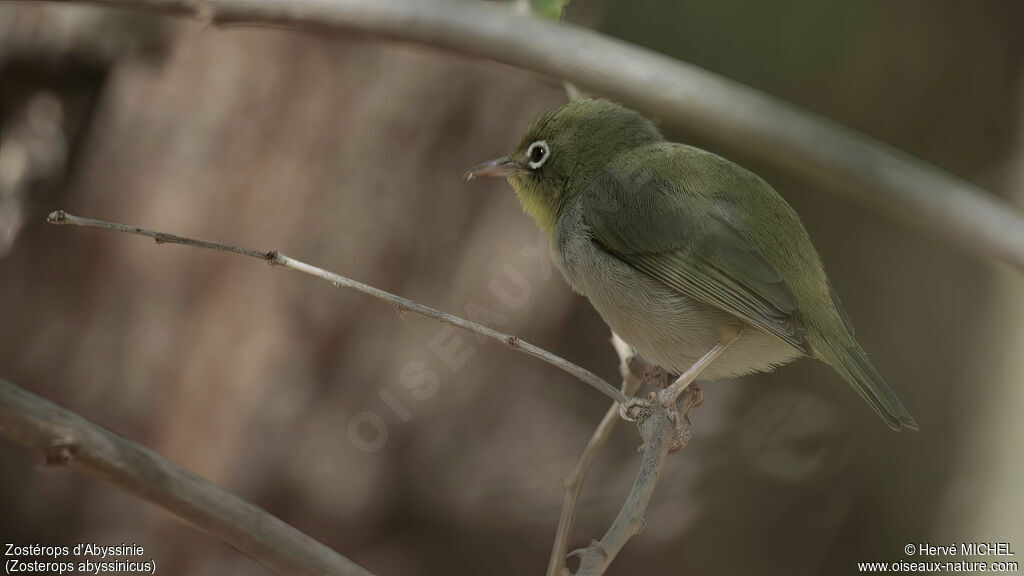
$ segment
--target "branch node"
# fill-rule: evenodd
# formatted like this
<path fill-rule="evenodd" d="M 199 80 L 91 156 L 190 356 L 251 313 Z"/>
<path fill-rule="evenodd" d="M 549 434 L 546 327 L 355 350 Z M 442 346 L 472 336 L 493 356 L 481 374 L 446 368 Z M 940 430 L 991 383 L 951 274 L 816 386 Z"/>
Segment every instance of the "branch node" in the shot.
<path fill-rule="evenodd" d="M 571 557 L 575 556 L 582 560 L 590 554 L 598 554 L 602 560 L 608 557 L 607 551 L 606 551 L 599 540 L 592 540 L 588 546 L 570 551 L 567 556 Z"/>
<path fill-rule="evenodd" d="M 506 337 L 506 343 L 511 347 L 515 348 L 519 348 L 520 344 L 520 341 L 517 335 L 510 335 Z"/>
<path fill-rule="evenodd" d="M 78 452 L 79 442 L 71 438 L 55 438 L 46 446 L 43 454 L 46 465 L 54 467 L 61 466 L 66 466 Z"/>
<path fill-rule="evenodd" d="M 67 223 L 67 215 L 65 211 L 61 210 L 57 210 L 50 213 L 47 217 L 47 222 L 51 224 L 62 225 Z"/>
<path fill-rule="evenodd" d="M 634 519 L 633 523 L 634 532 L 634 536 L 639 535 L 643 531 L 646 526 L 646 520 L 644 516 L 639 516 Z"/>

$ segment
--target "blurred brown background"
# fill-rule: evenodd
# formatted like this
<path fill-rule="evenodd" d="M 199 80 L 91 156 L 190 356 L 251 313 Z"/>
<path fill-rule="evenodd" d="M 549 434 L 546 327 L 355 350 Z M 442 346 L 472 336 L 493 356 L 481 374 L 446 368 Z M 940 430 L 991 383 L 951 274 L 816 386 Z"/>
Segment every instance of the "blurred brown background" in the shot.
<path fill-rule="evenodd" d="M 532 116 L 566 99 L 558 83 L 509 68 L 366 38 L 321 38 L 289 31 L 247 28 L 223 30 L 93 8 L 15 3 L 0 7 L 0 375 L 142 444 L 232 490 L 382 576 L 450 574 L 542 574 L 563 496 L 558 481 L 568 474 L 607 404 L 603 397 L 556 369 L 420 318 L 401 319 L 385 304 L 256 262 L 93 230 L 49 228 L 43 218 L 54 209 L 286 253 L 447 311 L 476 316 L 614 379 L 617 361 L 599 316 L 551 270 L 542 239 L 503 182 L 465 184 L 458 176 L 467 166 L 508 151 Z M 900 561 L 906 542 L 1007 541 L 1024 551 L 1024 457 L 1017 442 L 1024 437 L 1024 277 L 985 261 L 725 150 L 716 150 L 753 168 L 773 184 L 803 217 L 867 351 L 921 423 L 921 433 L 895 435 L 826 367 L 805 360 L 774 373 L 708 387 L 691 446 L 671 459 L 642 534 L 628 545 L 610 574 L 831 574 L 856 572 L 856 561 Z M 639 3 L 575 0 L 567 17 L 735 78 L 865 132 L 1024 206 L 1024 5 L 1019 2 L 744 0 Z M 27 453 L 0 442 L 0 542 L 52 545 L 139 543 L 165 574 L 264 574 L 264 568 L 149 505 L 72 472 L 41 470 Z M 573 544 L 581 546 L 602 533 L 621 503 L 638 463 L 636 431 L 622 425 L 587 483 Z M 673 138 L 700 145 L 679 127 L 663 126 Z"/>

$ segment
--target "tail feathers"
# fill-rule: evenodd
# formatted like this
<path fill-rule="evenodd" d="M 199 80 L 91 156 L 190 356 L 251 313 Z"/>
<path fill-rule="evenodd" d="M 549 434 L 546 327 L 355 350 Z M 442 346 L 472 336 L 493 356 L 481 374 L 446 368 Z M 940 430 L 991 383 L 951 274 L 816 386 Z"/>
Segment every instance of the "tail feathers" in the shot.
<path fill-rule="evenodd" d="M 909 412 L 902 404 L 893 391 L 870 363 L 864 351 L 855 344 L 838 350 L 833 365 L 854 388 L 886 422 L 888 426 L 894 430 L 899 431 L 903 428 L 917 431 L 919 427 Z"/>

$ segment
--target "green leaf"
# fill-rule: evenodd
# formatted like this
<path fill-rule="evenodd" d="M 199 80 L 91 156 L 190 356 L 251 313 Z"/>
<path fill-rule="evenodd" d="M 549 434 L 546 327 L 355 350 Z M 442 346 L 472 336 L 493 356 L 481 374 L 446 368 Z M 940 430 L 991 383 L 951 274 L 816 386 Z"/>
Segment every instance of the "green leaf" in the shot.
<path fill-rule="evenodd" d="M 561 20 L 565 7 L 568 5 L 570 0 L 530 0 L 530 5 L 533 13 L 543 18 L 556 21 Z"/>

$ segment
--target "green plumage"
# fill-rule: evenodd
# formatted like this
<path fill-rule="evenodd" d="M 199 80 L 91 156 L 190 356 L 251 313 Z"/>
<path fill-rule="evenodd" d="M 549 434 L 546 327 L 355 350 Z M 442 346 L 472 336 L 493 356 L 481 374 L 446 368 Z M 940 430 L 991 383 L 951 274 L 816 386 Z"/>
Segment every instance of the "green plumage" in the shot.
<path fill-rule="evenodd" d="M 726 375 L 768 369 L 800 355 L 815 357 L 834 367 L 893 429 L 917 428 L 916 423 L 872 365 L 854 339 L 852 327 L 830 286 L 819 257 L 796 213 L 764 180 L 728 160 L 699 149 L 665 141 L 653 125 L 637 113 L 603 100 L 578 100 L 543 115 L 535 121 L 508 161 L 513 168 L 506 174 L 527 211 L 550 236 L 556 262 L 574 288 L 588 296 L 614 330 L 642 354 L 679 366 L 702 354 L 734 320 L 779 340 L 753 334 L 746 349 L 738 345 L 733 355 L 715 360 L 728 366 L 712 374 Z M 538 141 L 549 149 L 539 166 L 536 160 Z"/>

